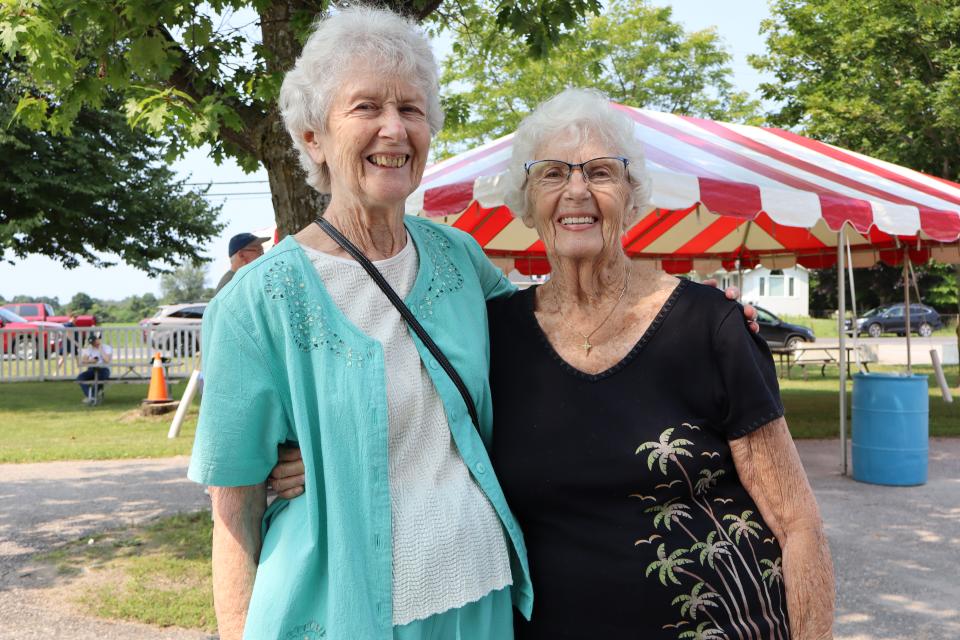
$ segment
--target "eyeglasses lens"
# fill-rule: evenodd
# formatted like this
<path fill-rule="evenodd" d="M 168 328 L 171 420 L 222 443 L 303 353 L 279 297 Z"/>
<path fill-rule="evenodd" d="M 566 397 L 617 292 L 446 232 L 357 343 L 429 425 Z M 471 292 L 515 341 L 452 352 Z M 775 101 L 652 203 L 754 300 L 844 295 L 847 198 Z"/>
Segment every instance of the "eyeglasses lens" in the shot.
<path fill-rule="evenodd" d="M 622 179 L 625 174 L 625 167 L 623 161 L 617 158 L 610 158 L 604 157 L 590 160 L 580 165 L 571 165 L 565 162 L 549 160 L 535 162 L 530 165 L 529 173 L 532 180 L 543 187 L 557 187 L 567 182 L 573 169 L 579 166 L 587 183 L 598 186 L 612 184 Z"/>

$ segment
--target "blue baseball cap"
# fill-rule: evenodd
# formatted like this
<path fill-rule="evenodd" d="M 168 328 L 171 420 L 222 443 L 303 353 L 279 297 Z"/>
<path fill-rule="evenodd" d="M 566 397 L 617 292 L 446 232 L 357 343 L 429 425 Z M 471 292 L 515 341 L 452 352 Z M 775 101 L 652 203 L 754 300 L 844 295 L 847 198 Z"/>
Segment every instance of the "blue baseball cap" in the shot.
<path fill-rule="evenodd" d="M 229 242 L 228 257 L 231 257 L 239 251 L 251 244 L 257 242 L 261 244 L 269 240 L 271 238 L 256 236 L 250 233 L 241 233 L 232 237 Z"/>

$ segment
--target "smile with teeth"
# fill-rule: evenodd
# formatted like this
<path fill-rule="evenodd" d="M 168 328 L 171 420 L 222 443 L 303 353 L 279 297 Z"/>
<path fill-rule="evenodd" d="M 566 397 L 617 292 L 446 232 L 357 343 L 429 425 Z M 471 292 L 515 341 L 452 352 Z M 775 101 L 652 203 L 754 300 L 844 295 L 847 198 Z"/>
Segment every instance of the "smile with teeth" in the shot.
<path fill-rule="evenodd" d="M 559 219 L 559 223 L 562 225 L 583 225 L 592 224 L 598 221 L 598 218 L 594 216 L 564 216 Z"/>
<path fill-rule="evenodd" d="M 397 168 L 404 166 L 409 158 L 408 155 L 397 156 L 393 155 L 374 154 L 367 157 L 372 164 L 382 167 Z"/>

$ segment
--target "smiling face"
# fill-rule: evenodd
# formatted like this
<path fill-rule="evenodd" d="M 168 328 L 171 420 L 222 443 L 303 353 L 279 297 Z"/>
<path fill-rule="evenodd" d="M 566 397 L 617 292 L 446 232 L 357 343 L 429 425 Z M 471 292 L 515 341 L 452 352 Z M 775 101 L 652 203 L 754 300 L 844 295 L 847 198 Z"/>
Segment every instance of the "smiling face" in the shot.
<path fill-rule="evenodd" d="M 631 189 L 626 177 L 608 184 L 587 184 L 580 169 L 575 169 L 567 181 L 558 186 L 542 185 L 531 176 L 526 187 L 528 207 L 523 219 L 526 225 L 536 229 L 546 248 L 549 257 L 564 259 L 596 259 L 620 249 L 620 239 L 631 202 Z M 596 158 L 618 155 L 618 151 L 588 135 L 582 144 L 574 146 L 560 142 L 549 142 L 538 149 L 535 159 L 561 160 L 574 165 Z"/>
<path fill-rule="evenodd" d="M 407 78 L 384 79 L 372 69 L 361 67 L 344 72 L 345 81 L 330 107 L 326 133 L 308 132 L 305 137 L 310 157 L 319 164 L 325 162 L 330 173 L 331 191 L 334 199 L 351 200 L 367 208 L 384 207 L 394 209 L 402 206 L 407 196 L 418 187 L 426 163 L 430 140 L 430 132 L 427 120 L 427 101 L 423 91 Z"/>

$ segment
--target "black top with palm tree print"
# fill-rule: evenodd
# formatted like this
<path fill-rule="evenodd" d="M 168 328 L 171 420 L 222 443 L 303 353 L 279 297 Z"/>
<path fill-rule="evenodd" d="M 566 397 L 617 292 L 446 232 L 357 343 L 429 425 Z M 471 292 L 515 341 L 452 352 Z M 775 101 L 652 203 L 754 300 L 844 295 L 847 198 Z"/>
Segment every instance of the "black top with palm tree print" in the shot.
<path fill-rule="evenodd" d="M 746 329 L 741 307 L 711 288 L 682 280 L 645 334 L 622 361 L 597 376 L 571 368 L 553 349 L 534 317 L 534 289 L 489 304 L 492 345 L 491 372 L 495 422 L 492 451 L 498 477 L 525 534 L 534 586 L 533 618 L 529 624 L 517 616 L 518 639 L 591 638 L 789 640 L 779 545 L 736 475 L 728 442 L 768 423 L 783 414 L 773 361 L 764 342 Z"/>

